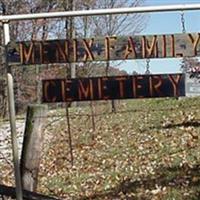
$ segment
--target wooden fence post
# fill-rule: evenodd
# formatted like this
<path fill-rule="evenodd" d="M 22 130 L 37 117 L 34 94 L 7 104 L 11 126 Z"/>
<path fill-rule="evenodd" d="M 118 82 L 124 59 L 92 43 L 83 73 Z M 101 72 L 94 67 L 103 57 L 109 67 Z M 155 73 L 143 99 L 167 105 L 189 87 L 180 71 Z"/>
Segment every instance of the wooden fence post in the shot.
<path fill-rule="evenodd" d="M 39 166 L 41 158 L 43 142 L 43 126 L 47 112 L 47 106 L 38 104 L 36 105 L 29 105 L 27 110 L 27 114 L 25 128 L 23 146 L 22 150 L 21 163 L 21 167 L 22 183 L 23 189 L 30 191 L 35 192 L 37 187 L 38 174 L 39 170 Z"/>

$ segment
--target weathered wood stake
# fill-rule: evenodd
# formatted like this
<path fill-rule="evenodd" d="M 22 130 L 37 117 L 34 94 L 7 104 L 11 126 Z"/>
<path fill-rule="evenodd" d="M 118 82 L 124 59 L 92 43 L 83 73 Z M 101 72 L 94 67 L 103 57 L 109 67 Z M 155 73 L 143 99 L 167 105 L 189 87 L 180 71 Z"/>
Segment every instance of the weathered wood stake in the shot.
<path fill-rule="evenodd" d="M 47 112 L 47 106 L 38 104 L 36 105 L 29 105 L 27 110 L 27 114 L 25 128 L 23 145 L 21 161 L 21 165 L 22 183 L 23 189 L 30 191 L 36 191 L 37 185 L 38 176 L 40 160 L 41 160 L 41 156 L 43 143 L 43 126 Z"/>

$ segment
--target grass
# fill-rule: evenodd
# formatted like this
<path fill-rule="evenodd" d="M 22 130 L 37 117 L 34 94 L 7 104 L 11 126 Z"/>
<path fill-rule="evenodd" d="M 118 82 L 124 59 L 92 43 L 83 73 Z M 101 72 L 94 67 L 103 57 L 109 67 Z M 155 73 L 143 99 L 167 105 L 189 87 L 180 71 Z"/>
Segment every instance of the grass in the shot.
<path fill-rule="evenodd" d="M 72 167 L 70 163 L 69 144 L 67 129 L 67 125 L 65 117 L 59 120 L 54 120 L 53 115 L 65 115 L 64 109 L 59 109 L 51 112 L 53 118 L 49 118 L 49 125 L 45 130 L 45 141 L 42 161 L 41 163 L 38 189 L 41 193 L 56 196 L 62 199 L 76 199 L 80 200 L 87 199 L 117 199 L 160 200 L 181 200 L 200 199 L 200 114 L 199 110 L 200 106 L 200 98 L 184 98 L 179 100 L 173 99 L 165 99 L 131 100 L 121 101 L 117 103 L 117 113 L 110 113 L 111 105 L 107 103 L 95 105 L 95 130 L 93 130 L 91 116 L 90 118 L 91 111 L 89 106 L 69 109 L 73 148 L 74 162 Z"/>
<path fill-rule="evenodd" d="M 189 98 L 180 100 L 172 99 L 165 99 L 121 101 L 117 107 L 117 113 L 109 113 L 109 104 L 95 106 L 97 116 L 95 116 L 95 125 L 96 129 L 92 130 L 91 119 L 87 116 L 79 116 L 74 114 L 86 115 L 90 113 L 90 107 L 79 108 L 79 112 L 74 108 L 70 108 L 70 119 L 73 142 L 74 167 L 70 165 L 67 130 L 66 122 L 63 120 L 51 126 L 50 134 L 52 138 L 51 143 L 46 143 L 46 151 L 42 160 L 39 186 L 39 190 L 44 193 L 57 196 L 68 199 L 160 199 L 169 200 L 199 199 L 200 195 L 198 187 L 200 182 L 200 169 L 199 165 L 200 161 L 200 114 L 199 110 L 200 102 L 200 98 Z M 94 140 L 90 135 L 93 134 Z"/>

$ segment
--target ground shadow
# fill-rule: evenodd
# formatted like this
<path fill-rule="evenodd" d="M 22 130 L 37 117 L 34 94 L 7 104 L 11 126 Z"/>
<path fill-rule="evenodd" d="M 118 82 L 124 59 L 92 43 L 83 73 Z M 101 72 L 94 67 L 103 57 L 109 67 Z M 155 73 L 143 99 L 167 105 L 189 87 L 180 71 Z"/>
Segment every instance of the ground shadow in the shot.
<path fill-rule="evenodd" d="M 197 128 L 200 127 L 200 120 L 195 120 L 191 121 L 187 121 L 179 123 L 172 123 L 162 126 L 161 125 L 155 126 L 150 127 L 150 129 L 155 129 L 153 128 L 162 129 L 169 129 L 181 127 L 187 128 L 188 127 L 193 127 Z"/>
<path fill-rule="evenodd" d="M 188 121 L 184 122 L 175 124 L 170 124 L 163 127 L 161 128 L 169 128 L 184 127 L 190 127 L 191 126 L 196 127 L 200 127 L 200 122 L 198 121 Z"/>
<path fill-rule="evenodd" d="M 83 197 L 79 198 L 79 200 L 83 200 L 102 199 L 120 199 L 120 198 L 119 194 L 123 193 L 124 195 L 128 194 L 132 192 L 137 192 L 139 188 L 152 190 L 155 189 L 155 185 L 158 185 L 162 187 L 168 187 L 180 188 L 185 187 L 190 188 L 195 186 L 200 187 L 200 165 L 196 165 L 191 168 L 187 166 L 180 167 L 166 168 L 161 168 L 157 170 L 159 172 L 158 173 L 155 178 L 151 177 L 147 177 L 140 181 L 135 181 L 127 180 L 120 183 L 119 185 L 112 189 L 107 191 L 103 191 L 91 196 L 87 197 Z M 197 195 L 196 193 L 196 199 L 200 199 L 200 193 L 199 191 Z M 129 199 L 131 198 L 126 198 Z"/>

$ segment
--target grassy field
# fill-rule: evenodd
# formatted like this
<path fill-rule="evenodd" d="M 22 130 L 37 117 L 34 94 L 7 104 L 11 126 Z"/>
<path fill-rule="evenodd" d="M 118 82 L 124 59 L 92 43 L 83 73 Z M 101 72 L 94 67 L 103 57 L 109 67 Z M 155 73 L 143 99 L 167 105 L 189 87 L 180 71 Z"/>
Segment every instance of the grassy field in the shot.
<path fill-rule="evenodd" d="M 67 199 L 146 199 L 178 200 L 191 199 L 196 200 L 200 199 L 200 98 L 185 98 L 180 100 L 172 99 L 138 100 L 122 101 L 117 103 L 117 113 L 111 113 L 110 104 L 94 105 L 95 111 L 95 127 L 92 127 L 91 111 L 91 107 L 75 108 L 70 108 L 70 121 L 72 138 L 74 162 L 72 167 L 70 160 L 68 135 L 66 118 L 61 116 L 59 120 L 53 115 L 62 115 L 66 114 L 64 110 L 51 111 L 52 116 L 49 120 L 49 124 L 46 129 L 46 139 L 41 166 L 39 185 L 39 191 L 43 193 Z"/>
<path fill-rule="evenodd" d="M 38 192 L 64 199 L 84 200 L 95 199 L 119 200 L 118 199 L 130 200 L 200 200 L 200 98 L 184 98 L 179 100 L 173 99 L 133 100 L 129 100 L 117 102 L 116 109 L 116 113 L 111 113 L 111 103 L 97 104 L 93 104 L 95 115 L 95 127 L 92 126 L 91 110 L 90 106 L 71 108 L 69 110 L 73 150 L 73 167 L 71 163 L 67 122 L 64 109 L 53 110 L 48 113 L 53 117 L 48 118 L 45 130 L 45 141 L 39 176 L 38 187 Z M 6 184 L 12 183 L 12 172 L 10 166 L 0 166 L 0 170 L 7 176 L 2 176 L 1 181 Z"/>

